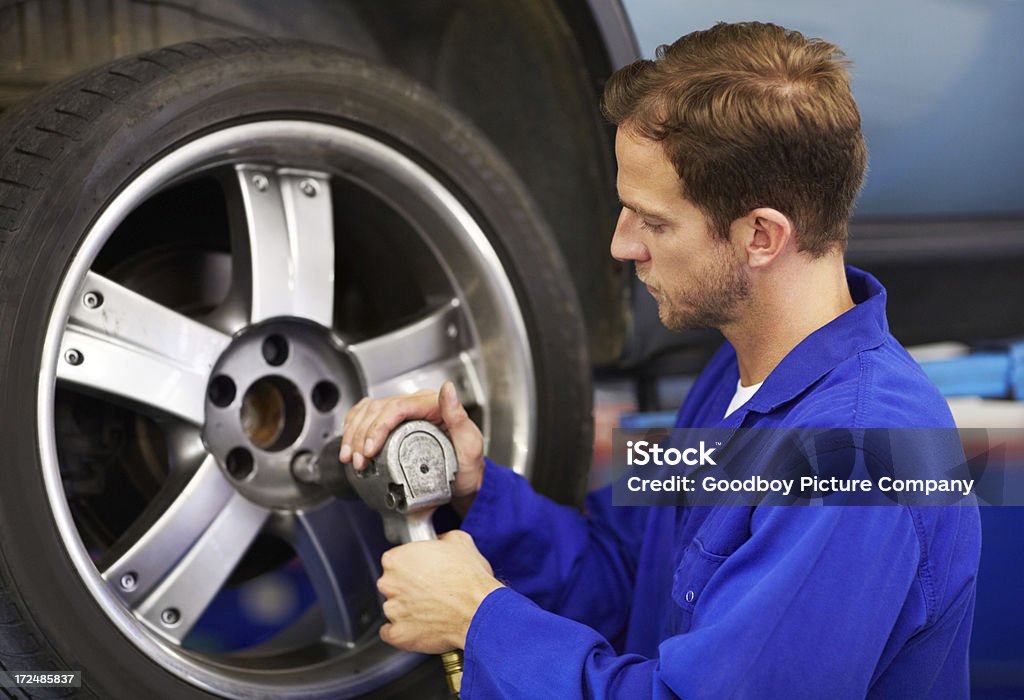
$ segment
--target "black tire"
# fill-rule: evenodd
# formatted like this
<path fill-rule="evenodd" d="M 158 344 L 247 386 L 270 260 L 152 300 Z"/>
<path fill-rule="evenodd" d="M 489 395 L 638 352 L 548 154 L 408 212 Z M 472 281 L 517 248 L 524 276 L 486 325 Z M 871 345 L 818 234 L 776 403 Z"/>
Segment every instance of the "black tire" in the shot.
<path fill-rule="evenodd" d="M 155 662 L 112 617 L 87 583 L 92 578 L 54 505 L 55 487 L 73 501 L 81 496 L 69 462 L 90 468 L 131 459 L 121 454 L 101 456 L 88 437 L 58 434 L 52 423 L 58 417 L 36 408 L 55 405 L 53 381 L 65 395 L 70 390 L 53 368 L 68 358 L 50 336 L 64 321 L 55 308 L 82 263 L 111 276 L 151 247 L 166 250 L 175 232 L 161 229 L 160 220 L 194 204 L 182 199 L 148 209 L 153 240 L 128 235 L 124 221 L 93 257 L 83 243 L 110 206 L 161 159 L 221 130 L 279 120 L 300 120 L 361 134 L 413 161 L 446 189 L 480 226 L 512 286 L 527 338 L 536 394 L 532 481 L 544 492 L 563 502 L 577 502 L 584 486 L 591 442 L 589 368 L 579 310 L 564 266 L 535 207 L 502 159 L 475 131 L 428 92 L 392 71 L 337 51 L 300 43 L 239 39 L 183 44 L 115 62 L 54 85 L 0 120 L 0 338 L 0 444 L 5 472 L 0 497 L 0 666 L 9 671 L 81 669 L 84 683 L 77 696 L 115 699 L 229 696 L 327 697 L 298 691 L 284 681 L 268 682 L 258 694 L 253 684 L 203 686 Z M 426 697 L 419 670 L 372 693 L 373 697 Z M 196 222 L 185 246 L 223 252 L 224 241 L 207 242 L 216 223 Z M 133 406 L 101 395 L 75 410 L 108 403 L 131 414 Z M 399 299 L 406 293 L 398 275 L 384 285 Z M 365 317 L 366 308 L 343 317 L 337 303 L 334 324 Z M 207 312 L 186 300 L 176 307 L 188 316 Z M 405 249 L 383 249 L 401 271 Z M 59 453 L 61 473 L 55 477 L 46 456 Z M 322 144 L 295 157 L 315 162 Z M 136 266 L 136 278 L 153 279 L 152 267 Z M 353 295 L 379 293 L 364 280 Z M 114 437 L 115 448 L 126 451 L 132 441 Z M 497 386 L 500 370 L 490 367 L 489 386 Z M 416 222 L 394 223 L 411 231 Z"/>

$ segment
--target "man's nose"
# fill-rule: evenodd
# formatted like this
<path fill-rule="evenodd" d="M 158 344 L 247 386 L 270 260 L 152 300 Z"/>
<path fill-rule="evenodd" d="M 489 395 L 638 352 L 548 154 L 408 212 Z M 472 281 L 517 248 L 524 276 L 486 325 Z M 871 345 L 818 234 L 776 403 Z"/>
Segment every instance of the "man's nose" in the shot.
<path fill-rule="evenodd" d="M 649 259 L 649 252 L 646 246 L 640 239 L 637 223 L 636 216 L 633 212 L 626 208 L 621 209 L 611 243 L 610 250 L 612 257 L 623 262 L 631 261 L 642 262 Z"/>

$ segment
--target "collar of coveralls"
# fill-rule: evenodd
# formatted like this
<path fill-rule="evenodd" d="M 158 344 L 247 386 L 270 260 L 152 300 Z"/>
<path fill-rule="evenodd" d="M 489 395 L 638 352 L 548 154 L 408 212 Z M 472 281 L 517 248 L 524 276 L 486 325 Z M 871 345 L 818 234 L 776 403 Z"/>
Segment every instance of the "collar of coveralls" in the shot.
<path fill-rule="evenodd" d="M 871 275 L 851 266 L 846 266 L 847 281 L 855 306 L 808 336 L 789 352 L 765 380 L 756 394 L 742 407 L 729 417 L 734 422 L 748 412 L 769 413 L 800 395 L 838 365 L 860 352 L 878 347 L 885 342 L 889 331 L 885 313 L 886 293 L 880 282 Z M 735 367 L 735 351 L 727 341 L 720 352 L 728 355 L 720 358 Z M 738 372 L 729 385 L 734 387 L 738 377 Z"/>

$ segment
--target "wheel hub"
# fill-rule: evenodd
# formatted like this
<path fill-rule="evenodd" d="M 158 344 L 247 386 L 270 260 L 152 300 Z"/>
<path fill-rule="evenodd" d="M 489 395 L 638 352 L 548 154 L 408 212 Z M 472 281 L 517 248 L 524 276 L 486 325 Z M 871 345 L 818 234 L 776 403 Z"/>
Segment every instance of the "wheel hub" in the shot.
<path fill-rule="evenodd" d="M 216 363 L 207 389 L 203 440 L 235 488 L 253 502 L 282 511 L 311 506 L 326 499 L 328 495 L 320 486 L 297 479 L 292 465 L 317 452 L 328 439 L 339 432 L 345 413 L 362 394 L 355 365 L 327 330 L 313 324 L 291 320 L 274 320 L 250 327 L 234 339 Z"/>

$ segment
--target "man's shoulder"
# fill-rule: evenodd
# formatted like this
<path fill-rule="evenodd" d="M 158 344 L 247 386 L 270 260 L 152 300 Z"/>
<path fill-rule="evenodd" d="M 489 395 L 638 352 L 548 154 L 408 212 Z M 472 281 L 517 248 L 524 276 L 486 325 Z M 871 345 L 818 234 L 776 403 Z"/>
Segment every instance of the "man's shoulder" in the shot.
<path fill-rule="evenodd" d="M 834 426 L 863 428 L 882 427 L 913 428 L 952 428 L 954 423 L 945 399 L 916 362 L 890 334 L 881 345 L 854 354 L 839 364 L 794 401 L 786 412 L 785 423 L 794 426 Z"/>

